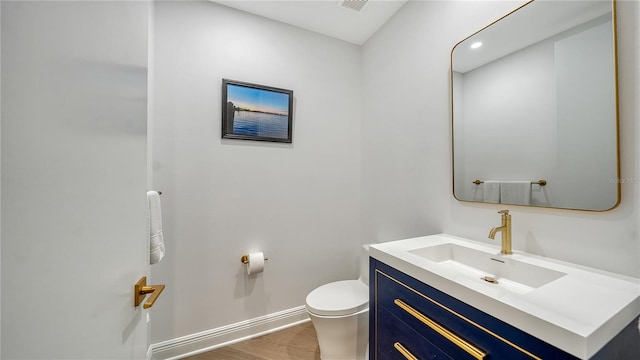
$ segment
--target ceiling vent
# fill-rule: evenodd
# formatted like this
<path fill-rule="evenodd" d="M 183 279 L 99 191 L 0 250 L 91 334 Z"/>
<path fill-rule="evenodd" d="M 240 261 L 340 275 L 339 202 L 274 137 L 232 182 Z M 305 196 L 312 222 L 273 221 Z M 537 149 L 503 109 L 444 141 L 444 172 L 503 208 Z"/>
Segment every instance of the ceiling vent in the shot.
<path fill-rule="evenodd" d="M 342 0 L 338 1 L 338 6 L 352 10 L 359 12 L 364 8 L 368 1 L 369 0 Z"/>

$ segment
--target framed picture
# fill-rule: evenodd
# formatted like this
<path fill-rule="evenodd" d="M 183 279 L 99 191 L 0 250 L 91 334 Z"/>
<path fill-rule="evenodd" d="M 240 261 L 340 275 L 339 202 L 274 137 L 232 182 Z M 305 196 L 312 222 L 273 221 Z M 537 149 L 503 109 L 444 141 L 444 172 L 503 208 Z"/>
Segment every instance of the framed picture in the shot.
<path fill-rule="evenodd" d="M 293 91 L 284 89 L 224 79 L 222 79 L 222 138 L 291 143 L 292 139 L 292 121 Z"/>

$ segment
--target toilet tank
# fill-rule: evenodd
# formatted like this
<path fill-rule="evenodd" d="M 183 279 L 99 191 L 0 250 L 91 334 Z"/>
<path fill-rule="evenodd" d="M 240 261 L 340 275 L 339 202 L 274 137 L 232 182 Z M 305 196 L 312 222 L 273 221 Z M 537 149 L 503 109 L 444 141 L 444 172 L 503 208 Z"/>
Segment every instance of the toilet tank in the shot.
<path fill-rule="evenodd" d="M 362 245 L 361 249 L 360 260 L 360 273 L 359 280 L 363 282 L 367 285 L 369 285 L 369 244 L 364 244 L 366 245 Z"/>

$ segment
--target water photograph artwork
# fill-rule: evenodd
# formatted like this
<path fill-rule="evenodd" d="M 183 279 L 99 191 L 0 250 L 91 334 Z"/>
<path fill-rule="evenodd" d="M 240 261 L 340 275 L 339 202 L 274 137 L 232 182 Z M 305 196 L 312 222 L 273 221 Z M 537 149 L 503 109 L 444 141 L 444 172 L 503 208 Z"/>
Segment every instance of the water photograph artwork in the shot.
<path fill-rule="evenodd" d="M 291 142 L 291 111 L 292 91 L 252 84 L 231 81 L 223 79 L 223 138 L 285 142 Z"/>

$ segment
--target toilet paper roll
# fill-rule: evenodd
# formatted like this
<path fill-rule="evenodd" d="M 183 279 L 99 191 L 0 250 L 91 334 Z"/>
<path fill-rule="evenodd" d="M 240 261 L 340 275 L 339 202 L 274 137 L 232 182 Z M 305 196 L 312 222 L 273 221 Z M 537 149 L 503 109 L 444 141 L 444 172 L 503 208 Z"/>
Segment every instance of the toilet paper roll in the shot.
<path fill-rule="evenodd" d="M 248 254 L 248 261 L 246 267 L 247 275 L 249 275 L 262 272 L 264 269 L 265 258 L 263 252 L 252 253 Z"/>

